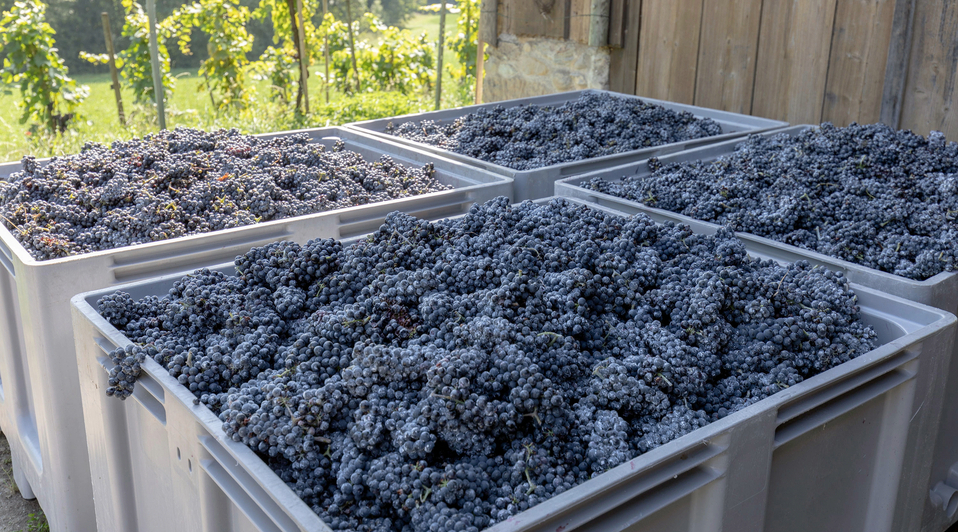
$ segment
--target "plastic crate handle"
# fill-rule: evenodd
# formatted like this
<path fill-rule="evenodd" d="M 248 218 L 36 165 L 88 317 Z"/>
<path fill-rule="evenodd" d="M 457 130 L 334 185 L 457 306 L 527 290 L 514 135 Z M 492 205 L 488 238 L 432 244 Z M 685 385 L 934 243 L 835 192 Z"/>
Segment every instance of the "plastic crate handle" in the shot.
<path fill-rule="evenodd" d="M 16 278 L 15 269 L 12 260 L 13 256 L 8 247 L 2 242 L 0 242 L 0 262 L 3 266 L 9 273 L 11 277 Z"/>
<path fill-rule="evenodd" d="M 162 386 L 145 371 L 141 371 L 133 390 L 132 397 L 161 424 L 166 425 L 165 395 Z M 105 356 L 96 357 L 98 362 L 108 375 L 115 365 L 108 354 L 118 347 L 111 341 L 104 337 L 96 337 L 94 341 Z M 151 360 L 147 363 L 155 363 Z"/>
<path fill-rule="evenodd" d="M 814 429 L 818 428 L 899 386 L 908 381 L 915 379 L 917 375 L 914 366 L 919 354 L 909 351 L 902 351 L 885 362 L 844 380 L 836 383 L 780 409 L 778 426 L 774 438 L 776 448 Z"/>
<path fill-rule="evenodd" d="M 212 264 L 231 262 L 236 256 L 246 253 L 250 248 L 262 246 L 289 238 L 293 235 L 288 221 L 272 226 L 255 228 L 250 234 L 241 236 L 230 234 L 200 239 L 195 242 L 183 243 L 170 250 L 163 248 L 149 254 L 141 253 L 128 258 L 115 258 L 111 269 L 117 284 L 122 284 L 135 280 L 187 272 Z"/>
<path fill-rule="evenodd" d="M 725 467 L 714 462 L 717 457 L 722 462 L 728 446 L 706 441 L 691 452 L 676 456 L 654 466 L 651 470 L 626 474 L 613 486 L 608 486 L 593 497 L 568 504 L 553 503 L 560 507 L 547 509 L 549 517 L 543 521 L 519 522 L 516 515 L 491 529 L 496 531 L 521 530 L 525 532 L 537 532 L 571 530 L 610 532 L 619 532 L 632 529 L 642 519 L 698 491 L 723 477 L 725 473 Z M 620 472 L 635 467 L 631 460 L 613 469 Z"/>
<path fill-rule="evenodd" d="M 216 439 L 208 435 L 201 435 L 198 442 L 208 451 L 212 458 L 200 460 L 200 466 L 223 491 L 226 496 L 252 521 L 259 530 L 266 532 L 297 532 L 301 529 L 255 480 L 248 473 L 238 466 L 236 461 Z M 326 528 L 321 532 L 330 530 Z"/>

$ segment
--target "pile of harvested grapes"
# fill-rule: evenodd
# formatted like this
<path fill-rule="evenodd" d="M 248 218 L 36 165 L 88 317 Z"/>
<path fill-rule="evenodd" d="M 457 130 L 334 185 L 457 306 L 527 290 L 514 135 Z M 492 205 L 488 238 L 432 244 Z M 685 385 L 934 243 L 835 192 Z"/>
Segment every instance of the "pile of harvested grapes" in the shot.
<path fill-rule="evenodd" d="M 603 93 L 586 93 L 575 100 L 555 107 L 528 105 L 506 108 L 498 106 L 473 112 L 444 125 L 429 121 L 411 121 L 387 128 L 386 133 L 434 146 L 517 170 L 528 170 L 561 163 L 592 158 L 721 134 L 722 130 L 718 123 L 708 118 L 697 118 L 687 112 L 678 112 L 633 98 L 618 97 Z"/>
<path fill-rule="evenodd" d="M 138 139 L 114 142 L 111 147 L 88 143 L 78 155 L 56 158 L 44 166 L 27 156 L 22 161 L 23 170 L 0 182 L 0 220 L 37 260 L 46 260 L 219 230 L 449 189 L 434 178 L 431 163 L 422 168 L 406 168 L 384 155 L 379 161 L 367 161 L 357 153 L 344 149 L 341 142 L 328 151 L 323 145 L 310 144 L 307 133 L 265 140 L 232 130 L 209 132 L 179 128 Z"/>
<path fill-rule="evenodd" d="M 752 137 L 737 147 L 735 152 L 712 162 L 693 161 L 663 165 L 651 160 L 652 174 L 625 176 L 619 183 L 597 178 L 583 186 L 589 189 L 614 195 L 796 246 L 911 279 L 924 280 L 942 272 L 954 271 L 958 255 L 958 144 L 946 141 L 942 133 L 934 132 L 926 139 L 909 131 L 896 131 L 882 124 L 835 127 L 828 123 L 795 136 Z"/>
<path fill-rule="evenodd" d="M 236 276 L 201 270 L 178 281 L 166 297 L 135 300 L 122 291 L 99 300 L 100 312 L 135 344 L 113 351 L 109 395 L 128 397 L 145 361 L 152 358 L 221 418 L 226 435 L 252 448 L 334 531 L 478 531 L 540 503 L 634 457 L 874 348 L 876 333 L 862 322 L 857 300 L 843 275 L 800 262 L 788 266 L 747 258 L 743 244 L 724 229 L 713 236 L 694 235 L 687 226 L 654 224 L 648 217 L 621 218 L 559 200 L 542 205 L 527 202 L 512 207 L 502 198 L 472 208 L 463 218 L 429 223 L 395 212 L 375 234 L 347 247 L 334 240 L 271 244 L 236 258 Z"/>

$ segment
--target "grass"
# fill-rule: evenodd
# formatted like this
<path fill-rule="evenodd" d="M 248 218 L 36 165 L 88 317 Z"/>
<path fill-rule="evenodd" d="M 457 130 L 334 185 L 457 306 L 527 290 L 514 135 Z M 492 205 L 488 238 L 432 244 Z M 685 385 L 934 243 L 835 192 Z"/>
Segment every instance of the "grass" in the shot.
<path fill-rule="evenodd" d="M 0 473 L 2 473 L 5 480 L 16 494 L 20 493 L 14 477 L 12 459 L 11 455 L 7 454 L 0 458 Z"/>
<path fill-rule="evenodd" d="M 308 127 L 319 127 L 370 118 L 430 110 L 433 106 L 433 95 L 424 93 L 411 96 L 401 96 L 396 93 L 378 93 L 349 98 L 331 88 L 329 106 L 325 105 L 325 91 L 319 75 L 323 70 L 323 64 L 319 62 L 310 67 L 309 87 L 311 115 L 305 118 L 297 117 L 293 111 L 270 102 L 269 82 L 249 80 L 255 92 L 255 103 L 248 112 L 217 113 L 207 92 L 198 90 L 201 80 L 194 71 L 174 70 L 177 82 L 167 107 L 167 128 L 182 126 L 208 130 L 222 128 L 236 128 L 245 133 L 252 134 Z M 78 83 L 90 86 L 90 95 L 79 107 L 80 119 L 72 122 L 69 130 L 61 136 L 32 133 L 29 124 L 19 124 L 19 92 L 0 96 L 0 161 L 16 161 L 26 155 L 41 157 L 68 155 L 78 152 L 87 141 L 103 143 L 139 137 L 159 130 L 154 109 L 134 105 L 132 91 L 123 87 L 121 91 L 127 122 L 126 127 L 120 123 L 108 69 L 103 66 L 103 73 L 76 76 Z M 443 108 L 470 104 L 471 91 L 460 88 L 447 71 L 443 76 Z M 438 15 L 415 14 L 407 21 L 407 27 L 417 32 L 426 31 L 433 40 L 438 34 Z M 456 15 L 448 14 L 446 37 L 454 34 Z M 457 64 L 455 54 L 447 50 L 444 54 L 444 65 Z M 344 113 L 340 105 L 349 109 Z"/>
<path fill-rule="evenodd" d="M 13 496 L 17 497 L 21 494 L 14 478 L 12 458 L 9 447 L 4 435 L 0 432 L 0 475 L 0 493 L 2 497 Z M 50 527 L 41 509 L 35 503 L 23 505 L 2 505 L 3 511 L 16 512 L 20 515 L 26 514 L 27 518 L 26 527 L 15 532 L 50 532 Z M 37 508 L 36 513 L 27 513 L 30 508 Z"/>
<path fill-rule="evenodd" d="M 416 34 L 426 31 L 428 37 L 431 41 L 435 41 L 438 37 L 439 31 L 439 20 L 440 18 L 438 14 L 430 14 L 414 13 L 405 22 L 404 27 Z M 447 38 L 457 32 L 457 28 L 456 24 L 459 14 L 446 13 L 446 32 Z"/>
<path fill-rule="evenodd" d="M 33 514 L 29 514 L 29 519 L 27 528 L 17 532 L 50 532 L 50 527 L 47 521 L 43 515 Z"/>

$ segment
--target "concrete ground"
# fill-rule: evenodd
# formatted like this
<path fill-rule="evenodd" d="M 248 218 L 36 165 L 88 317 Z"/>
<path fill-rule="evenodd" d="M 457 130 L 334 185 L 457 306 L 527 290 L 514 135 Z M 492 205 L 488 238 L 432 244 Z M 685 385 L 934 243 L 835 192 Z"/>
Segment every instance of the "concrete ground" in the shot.
<path fill-rule="evenodd" d="M 24 500 L 19 492 L 14 481 L 12 462 L 9 445 L 4 435 L 0 432 L 0 532 L 49 532 L 49 527 L 37 500 Z"/>

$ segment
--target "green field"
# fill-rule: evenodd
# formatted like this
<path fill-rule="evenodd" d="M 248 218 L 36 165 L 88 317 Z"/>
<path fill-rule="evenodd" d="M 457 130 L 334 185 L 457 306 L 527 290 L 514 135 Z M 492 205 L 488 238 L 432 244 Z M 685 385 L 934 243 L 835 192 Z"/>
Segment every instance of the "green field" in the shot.
<path fill-rule="evenodd" d="M 375 93 L 349 97 L 330 90 L 331 104 L 326 105 L 325 92 L 320 75 L 324 65 L 320 62 L 310 66 L 309 89 L 311 112 L 305 119 L 296 117 L 294 111 L 270 102 L 269 85 L 264 81 L 250 81 L 255 90 L 255 103 L 248 112 L 217 113 L 208 92 L 197 89 L 202 81 L 195 71 L 173 70 L 177 80 L 174 92 L 167 105 L 167 127 L 185 126 L 203 129 L 234 128 L 250 134 L 307 127 L 318 127 L 369 118 L 429 110 L 433 109 L 433 95 L 425 93 L 407 96 L 396 93 Z M 20 97 L 17 89 L 7 95 L 0 95 L 0 161 L 18 160 L 25 155 L 42 157 L 75 153 L 88 141 L 105 143 L 142 136 L 158 130 L 155 110 L 134 105 L 131 90 L 121 90 L 127 122 L 125 127 L 120 123 L 108 68 L 104 66 L 102 74 L 76 76 L 77 82 L 90 87 L 90 96 L 80 105 L 79 118 L 63 136 L 52 136 L 31 131 L 30 124 L 18 124 L 20 112 L 17 107 Z M 442 108 L 471 104 L 469 88 L 462 87 L 446 72 L 443 77 L 443 91 Z M 414 32 L 425 31 L 434 40 L 438 35 L 439 15 L 414 14 L 405 25 Z M 447 38 L 456 33 L 456 14 L 447 16 Z M 447 50 L 444 54 L 444 64 L 458 64 L 455 54 Z"/>

